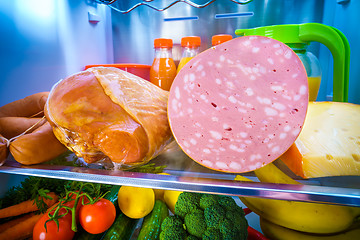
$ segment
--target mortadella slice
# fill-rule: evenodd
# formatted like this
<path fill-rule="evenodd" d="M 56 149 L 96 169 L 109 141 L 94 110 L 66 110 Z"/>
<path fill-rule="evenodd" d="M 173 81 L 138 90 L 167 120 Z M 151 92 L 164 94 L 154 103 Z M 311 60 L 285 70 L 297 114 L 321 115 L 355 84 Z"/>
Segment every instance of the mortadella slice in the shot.
<path fill-rule="evenodd" d="M 238 173 L 251 171 L 259 168 L 275 160 L 287 150 L 294 142 L 301 130 L 305 119 L 308 103 L 308 85 L 306 71 L 300 59 L 288 46 L 276 40 L 259 36 L 244 36 L 229 41 L 205 51 L 193 58 L 177 75 L 171 87 L 168 104 L 168 116 L 171 129 L 176 141 L 184 152 L 195 161 L 204 166 L 218 171 Z"/>

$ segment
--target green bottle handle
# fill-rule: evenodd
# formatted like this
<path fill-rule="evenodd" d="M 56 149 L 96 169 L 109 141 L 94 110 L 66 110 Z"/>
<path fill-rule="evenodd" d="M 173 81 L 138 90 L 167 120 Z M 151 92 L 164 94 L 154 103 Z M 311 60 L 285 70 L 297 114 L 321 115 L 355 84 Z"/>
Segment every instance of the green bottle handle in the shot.
<path fill-rule="evenodd" d="M 304 42 L 310 42 L 314 41 L 319 42 L 323 44 L 331 51 L 333 58 L 333 101 L 344 102 L 348 102 L 349 71 L 350 61 L 350 47 L 348 41 L 344 35 L 337 29 L 332 27 L 317 23 L 307 23 L 299 25 L 299 39 Z"/>

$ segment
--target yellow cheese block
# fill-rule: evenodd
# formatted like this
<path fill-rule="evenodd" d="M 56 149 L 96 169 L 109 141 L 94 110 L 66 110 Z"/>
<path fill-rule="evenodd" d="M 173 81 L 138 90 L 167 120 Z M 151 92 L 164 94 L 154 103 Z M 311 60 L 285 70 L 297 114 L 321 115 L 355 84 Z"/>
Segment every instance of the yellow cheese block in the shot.
<path fill-rule="evenodd" d="M 329 176 L 360 175 L 360 105 L 348 103 L 332 102 L 309 102 L 308 110 L 303 128 L 299 136 L 293 145 L 279 158 L 296 174 L 304 178 L 311 178 Z"/>

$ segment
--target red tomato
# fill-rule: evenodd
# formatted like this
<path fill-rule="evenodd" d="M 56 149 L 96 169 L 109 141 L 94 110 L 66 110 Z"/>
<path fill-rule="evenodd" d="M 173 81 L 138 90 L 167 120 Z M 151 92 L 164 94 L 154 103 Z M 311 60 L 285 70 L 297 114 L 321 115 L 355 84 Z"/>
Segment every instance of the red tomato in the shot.
<path fill-rule="evenodd" d="M 75 193 L 77 194 L 73 193 L 68 193 L 70 197 L 71 200 L 65 204 L 63 204 L 70 207 L 74 207 L 73 206 L 75 202 L 74 200 L 76 199 L 78 192 Z M 82 201 L 84 201 L 84 205 L 85 204 L 89 203 L 89 199 L 85 196 L 81 196 L 79 199 L 78 205 L 77 207 L 81 206 L 82 205 Z"/>
<path fill-rule="evenodd" d="M 71 218 L 71 214 L 69 213 L 59 219 L 58 218 L 59 224 L 59 229 L 55 221 L 50 221 L 46 223 L 46 229 L 44 228 L 45 223 L 49 218 L 46 212 L 38 221 L 35 225 L 33 231 L 33 240 L 71 240 L 74 236 L 75 232 L 71 229 L 72 220 Z"/>
<path fill-rule="evenodd" d="M 77 222 L 79 221 L 79 217 L 78 219 L 80 208 L 84 205 L 82 204 L 83 200 L 85 205 L 86 204 L 89 203 L 89 199 L 87 197 L 83 196 L 81 196 L 78 201 L 78 203 L 76 209 L 76 214 L 75 212 Z M 72 208 L 74 206 L 75 202 L 75 200 L 77 196 L 76 194 L 70 193 L 68 194 L 72 194 L 70 196 L 70 198 L 74 200 L 71 200 L 63 204 L 65 206 L 71 207 Z M 70 213 L 71 215 L 71 212 Z"/>
<path fill-rule="evenodd" d="M 116 214 L 116 210 L 114 204 L 110 201 L 106 199 L 101 199 L 93 204 L 85 205 L 80 208 L 79 215 L 80 223 L 84 230 L 92 234 L 96 234 L 101 233 L 107 230 L 112 225 L 115 220 Z"/>

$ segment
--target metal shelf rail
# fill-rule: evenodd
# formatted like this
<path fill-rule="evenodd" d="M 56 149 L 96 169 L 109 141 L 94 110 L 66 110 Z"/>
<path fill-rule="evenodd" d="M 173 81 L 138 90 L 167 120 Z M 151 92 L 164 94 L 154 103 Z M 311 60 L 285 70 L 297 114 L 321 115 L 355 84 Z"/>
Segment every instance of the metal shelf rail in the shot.
<path fill-rule="evenodd" d="M 138 7 L 143 6 L 149 7 L 150 8 L 156 11 L 164 11 L 175 5 L 179 3 L 184 3 L 196 8 L 202 8 L 206 7 L 216 1 L 217 0 L 210 0 L 202 4 L 198 4 L 193 1 L 189 0 L 176 0 L 170 3 L 164 7 L 157 7 L 154 5 L 149 3 L 151 3 L 155 1 L 153 0 L 144 0 L 135 4 L 129 8 L 123 10 L 113 4 L 119 1 L 117 0 L 96 0 L 94 1 L 98 3 L 107 5 L 114 10 L 123 14 L 129 13 L 130 12 Z M 254 0 L 242 0 L 244 1 L 236 0 L 229 0 L 232 2 L 236 4 L 240 4 L 242 5 L 247 4 L 253 1 Z"/>

